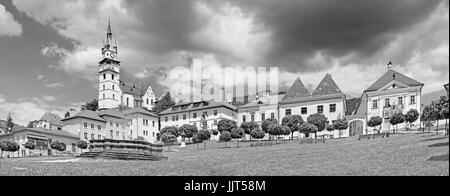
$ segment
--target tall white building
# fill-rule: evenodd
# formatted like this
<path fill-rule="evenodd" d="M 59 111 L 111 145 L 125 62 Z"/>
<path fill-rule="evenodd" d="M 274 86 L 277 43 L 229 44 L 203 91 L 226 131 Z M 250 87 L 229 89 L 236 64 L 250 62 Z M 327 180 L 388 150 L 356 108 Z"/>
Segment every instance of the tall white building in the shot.
<path fill-rule="evenodd" d="M 109 21 L 106 36 L 106 40 L 102 49 L 102 53 L 103 59 L 99 62 L 98 71 L 99 86 L 98 91 L 98 99 L 99 109 L 102 110 L 116 108 L 120 105 L 128 107 L 143 107 L 150 110 L 154 107 L 155 97 L 153 90 L 149 84 L 139 84 L 123 81 L 120 77 L 120 69 L 121 63 L 118 59 L 118 48 L 116 42 L 113 43 L 113 36 L 110 23 Z"/>

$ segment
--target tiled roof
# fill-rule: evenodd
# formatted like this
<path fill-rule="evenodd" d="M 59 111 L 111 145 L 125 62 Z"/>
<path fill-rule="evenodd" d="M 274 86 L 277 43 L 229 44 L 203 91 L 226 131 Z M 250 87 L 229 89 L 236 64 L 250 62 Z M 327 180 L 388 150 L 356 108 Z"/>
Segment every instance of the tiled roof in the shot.
<path fill-rule="evenodd" d="M 175 113 L 192 111 L 201 110 L 218 107 L 224 107 L 228 108 L 232 110 L 236 110 L 237 108 L 234 106 L 230 104 L 223 102 L 217 102 L 213 100 L 209 100 L 211 101 L 203 101 L 187 103 L 183 105 L 181 105 L 179 104 L 166 110 L 159 113 L 160 115 L 171 114 Z"/>
<path fill-rule="evenodd" d="M 299 77 L 297 77 L 297 78 L 295 81 L 288 90 L 286 94 L 282 99 L 283 101 L 296 99 L 304 97 L 308 97 L 310 94 Z"/>
<path fill-rule="evenodd" d="M 378 90 L 383 87 L 387 85 L 391 82 L 395 80 L 396 81 L 404 84 L 410 86 L 423 86 L 424 84 L 417 81 L 401 74 L 392 69 L 389 69 L 387 72 L 374 83 L 368 88 L 364 91 L 366 92 L 370 91 L 374 91 Z"/>
<path fill-rule="evenodd" d="M 285 104 L 296 103 L 307 102 L 324 100 L 335 99 L 340 99 L 345 98 L 345 94 L 341 93 L 336 93 L 334 94 L 322 95 L 303 97 L 299 98 L 290 100 L 285 100 L 280 102 L 280 104 Z"/>
<path fill-rule="evenodd" d="M 353 115 L 353 114 L 358 107 L 361 101 L 361 98 L 354 98 L 352 99 L 347 99 L 346 102 L 346 115 Z"/>
<path fill-rule="evenodd" d="M 122 118 L 122 119 L 126 118 L 123 113 L 122 113 L 116 109 L 108 109 L 106 110 L 102 110 L 98 112 L 98 115 L 101 117 L 106 116 L 110 116 L 118 118 Z"/>
<path fill-rule="evenodd" d="M 88 110 L 84 110 L 72 116 L 67 117 L 61 120 L 63 121 L 71 119 L 80 117 L 81 118 L 85 118 L 105 122 L 106 120 L 100 117 L 97 112 Z"/>
<path fill-rule="evenodd" d="M 330 74 L 326 74 L 325 76 L 319 84 L 318 86 L 312 94 L 313 96 L 324 95 L 333 94 L 342 93 L 342 92 L 332 78 Z"/>
<path fill-rule="evenodd" d="M 120 81 L 120 88 L 123 93 L 132 95 L 143 96 L 146 92 L 149 86 L 150 85 L 145 85 L 128 82 L 122 81 Z"/>
<path fill-rule="evenodd" d="M 243 105 L 238 108 L 258 107 L 256 106 L 270 105 L 274 103 L 278 103 L 282 100 L 285 95 L 286 94 L 283 94 L 279 95 L 273 95 L 261 97 L 259 100 L 256 100 L 244 105 Z"/>
<path fill-rule="evenodd" d="M 144 108 L 138 107 L 134 107 L 136 108 L 131 108 L 123 111 L 123 113 L 125 116 L 130 114 L 139 113 L 151 116 L 158 117 L 158 115 Z"/>
<path fill-rule="evenodd" d="M 13 134 L 17 132 L 30 131 L 31 131 L 43 134 L 59 136 L 68 137 L 75 139 L 77 139 L 79 138 L 75 135 L 65 131 L 61 130 L 54 130 L 39 128 L 22 128 L 24 129 L 20 129 L 13 131 L 12 135 Z"/>
<path fill-rule="evenodd" d="M 54 114 L 49 112 L 45 114 L 41 117 L 40 121 L 41 120 L 44 120 L 48 122 L 52 125 L 63 126 L 63 124 L 61 120 L 62 118 L 56 114 Z"/>

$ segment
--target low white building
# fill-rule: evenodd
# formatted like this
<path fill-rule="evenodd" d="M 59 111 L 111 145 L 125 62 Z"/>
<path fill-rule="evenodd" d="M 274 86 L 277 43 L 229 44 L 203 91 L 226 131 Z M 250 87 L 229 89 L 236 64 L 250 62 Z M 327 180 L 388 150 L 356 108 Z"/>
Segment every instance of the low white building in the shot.
<path fill-rule="evenodd" d="M 179 127 L 185 124 L 194 125 L 200 130 L 201 129 L 216 130 L 218 122 L 223 119 L 227 119 L 237 121 L 237 108 L 230 104 L 212 100 L 208 101 L 202 101 L 186 103 L 187 102 L 181 102 L 166 110 L 158 114 L 160 115 L 161 129 L 168 126 L 175 126 Z M 212 139 L 218 139 L 216 136 Z"/>
<path fill-rule="evenodd" d="M 78 136 L 78 139 L 88 141 L 94 139 L 103 139 L 105 138 L 114 139 L 133 140 L 139 137 L 143 137 L 146 141 L 153 142 L 157 141 L 159 131 L 158 128 L 158 116 L 155 114 L 143 108 L 132 108 L 121 111 L 114 109 L 103 110 L 98 112 L 86 110 L 80 112 L 74 115 L 61 119 L 64 125 L 63 129 L 73 134 Z"/>

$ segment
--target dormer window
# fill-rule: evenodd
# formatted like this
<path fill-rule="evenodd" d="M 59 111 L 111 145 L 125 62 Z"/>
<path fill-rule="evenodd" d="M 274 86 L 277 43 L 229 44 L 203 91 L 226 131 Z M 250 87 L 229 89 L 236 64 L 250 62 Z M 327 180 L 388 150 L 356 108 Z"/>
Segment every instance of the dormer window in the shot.
<path fill-rule="evenodd" d="M 392 88 L 396 88 L 396 84 L 392 84 Z"/>

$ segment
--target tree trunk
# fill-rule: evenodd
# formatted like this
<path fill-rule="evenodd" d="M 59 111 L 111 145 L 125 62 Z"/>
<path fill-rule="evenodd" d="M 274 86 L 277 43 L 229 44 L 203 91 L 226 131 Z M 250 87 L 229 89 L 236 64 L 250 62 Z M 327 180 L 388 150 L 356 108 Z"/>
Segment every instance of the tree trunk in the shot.
<path fill-rule="evenodd" d="M 439 118 L 437 121 L 436 136 L 438 134 L 439 128 Z"/>
<path fill-rule="evenodd" d="M 293 140 L 293 133 L 295 132 L 291 132 L 291 140 Z"/>
<path fill-rule="evenodd" d="M 206 149 L 206 142 L 204 140 L 203 144 L 204 142 L 204 149 Z"/>
<path fill-rule="evenodd" d="M 227 148 L 227 142 L 225 142 L 225 148 Z"/>

